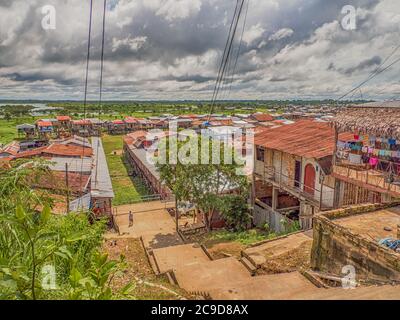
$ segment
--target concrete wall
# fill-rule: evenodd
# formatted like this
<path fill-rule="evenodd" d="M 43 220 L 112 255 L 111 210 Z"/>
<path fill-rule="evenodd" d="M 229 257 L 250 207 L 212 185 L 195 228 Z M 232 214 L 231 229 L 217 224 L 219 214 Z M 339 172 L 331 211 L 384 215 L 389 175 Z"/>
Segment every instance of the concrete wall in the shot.
<path fill-rule="evenodd" d="M 356 275 L 357 279 L 382 281 L 395 280 L 400 281 L 400 254 L 381 246 L 377 243 L 370 240 L 359 235 L 351 233 L 349 230 L 335 223 L 335 219 L 352 215 L 369 212 L 382 209 L 389 206 L 381 204 L 375 204 L 373 205 L 364 205 L 331 211 L 319 216 L 315 217 L 313 223 L 314 225 L 313 244 L 311 256 L 311 267 L 316 270 L 340 276 L 343 276 L 341 272 L 343 267 L 347 265 L 353 265 L 356 270 Z"/>

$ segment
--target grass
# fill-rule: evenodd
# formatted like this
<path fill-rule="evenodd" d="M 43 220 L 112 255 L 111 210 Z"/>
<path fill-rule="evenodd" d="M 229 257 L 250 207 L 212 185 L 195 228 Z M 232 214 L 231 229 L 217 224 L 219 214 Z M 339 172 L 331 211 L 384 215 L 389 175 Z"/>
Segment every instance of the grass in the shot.
<path fill-rule="evenodd" d="M 137 177 L 132 179 L 128 174 L 128 169 L 124 163 L 122 154 L 123 144 L 122 135 L 110 136 L 112 135 L 104 135 L 102 140 L 107 160 L 109 170 L 115 195 L 113 202 L 113 205 L 119 206 L 117 205 L 129 204 L 139 200 L 141 196 L 149 194 L 148 190 L 141 180 Z"/>
<path fill-rule="evenodd" d="M 34 123 L 36 118 L 32 117 L 19 117 L 17 118 L 12 118 L 12 119 L 8 121 L 3 119 L 0 119 L 0 144 L 6 144 L 14 140 L 19 138 L 17 133 L 16 126 L 20 124 L 27 123 Z M 21 138 L 23 137 L 22 135 Z"/>
<path fill-rule="evenodd" d="M 170 284 L 165 276 L 156 276 L 148 262 L 145 252 L 139 240 L 137 239 L 115 239 L 115 246 L 110 246 L 111 241 L 113 240 L 109 239 L 105 241 L 103 248 L 105 252 L 109 254 L 109 259 L 118 259 L 122 253 L 125 257 L 125 260 L 127 264 L 126 270 L 114 278 L 112 282 L 112 287 L 115 289 L 120 289 L 129 283 L 134 283 L 135 285 L 132 294 L 137 300 L 175 300 L 180 298 L 165 289 L 167 288 L 187 299 L 193 298 L 182 289 L 177 286 Z"/>
<path fill-rule="evenodd" d="M 244 245 L 249 245 L 261 241 L 275 238 L 278 236 L 274 233 L 270 233 L 266 231 L 259 229 L 251 229 L 244 231 L 239 232 L 235 232 L 224 230 L 214 231 L 209 234 L 207 238 L 208 241 L 217 242 L 226 242 L 230 241 L 237 242 Z"/>

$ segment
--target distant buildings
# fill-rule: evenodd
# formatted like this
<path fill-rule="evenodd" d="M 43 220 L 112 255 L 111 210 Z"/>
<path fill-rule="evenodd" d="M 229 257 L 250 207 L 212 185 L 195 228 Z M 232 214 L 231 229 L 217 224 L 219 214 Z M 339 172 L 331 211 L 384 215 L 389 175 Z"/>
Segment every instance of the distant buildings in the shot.
<path fill-rule="evenodd" d="M 46 143 L 38 141 L 32 141 L 29 148 L 26 147 L 27 142 L 14 142 L 3 149 L 0 153 L 0 158 L 9 162 L 19 159 L 27 159 L 40 158 L 45 161 L 48 171 L 41 173 L 36 177 L 28 181 L 33 188 L 47 190 L 56 202 L 66 203 L 58 213 L 64 213 L 71 211 L 79 211 L 92 209 L 95 214 L 101 216 L 111 216 L 112 212 L 112 201 L 114 195 L 104 152 L 101 141 L 98 137 L 92 137 L 91 140 L 77 136 L 74 136 L 66 139 L 52 140 Z M 20 148 L 22 143 L 25 145 L 24 149 Z"/>

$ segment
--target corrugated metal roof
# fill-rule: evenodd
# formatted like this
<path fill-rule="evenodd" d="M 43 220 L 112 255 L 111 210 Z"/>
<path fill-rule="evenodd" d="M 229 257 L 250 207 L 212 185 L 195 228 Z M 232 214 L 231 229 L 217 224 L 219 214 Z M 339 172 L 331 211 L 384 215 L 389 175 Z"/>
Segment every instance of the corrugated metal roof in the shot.
<path fill-rule="evenodd" d="M 142 163 L 142 164 L 146 166 L 146 167 L 157 180 L 161 179 L 160 178 L 160 175 L 154 163 L 149 162 L 148 159 L 152 157 L 150 153 L 146 150 L 141 148 L 136 148 L 133 146 L 129 147 L 136 156 Z"/>
<path fill-rule="evenodd" d="M 92 148 L 77 146 L 73 145 L 51 144 L 51 145 L 47 147 L 48 148 L 42 152 L 47 154 L 63 156 L 90 157 L 92 154 Z"/>
<path fill-rule="evenodd" d="M 31 181 L 32 186 L 39 188 L 55 190 L 65 191 L 67 190 L 66 177 L 66 173 L 58 171 L 50 171 L 45 174 L 41 175 L 37 177 Z M 68 190 L 75 193 L 82 192 L 86 192 L 90 178 L 90 175 L 83 174 L 77 173 L 68 173 Z"/>
<path fill-rule="evenodd" d="M 71 117 L 69 116 L 57 116 L 57 120 L 60 121 L 71 121 Z"/>
<path fill-rule="evenodd" d="M 273 121 L 274 119 L 270 114 L 260 113 L 255 113 L 251 115 L 252 118 L 260 122 Z"/>
<path fill-rule="evenodd" d="M 38 121 L 37 124 L 39 127 L 51 127 L 53 126 L 52 122 L 48 121 Z"/>
<path fill-rule="evenodd" d="M 314 158 L 319 159 L 333 154 L 334 150 L 334 129 L 327 123 L 310 120 L 302 120 L 293 124 L 289 124 L 281 127 L 273 128 L 267 128 L 255 135 L 255 145 L 263 146 L 266 148 L 282 151 L 291 154 L 308 158 Z M 345 140 L 353 139 L 353 135 L 349 133 L 344 133 L 340 135 L 340 139 Z"/>
<path fill-rule="evenodd" d="M 62 171 L 64 172 L 66 168 L 66 164 L 68 164 L 68 171 L 71 172 L 79 172 L 83 173 L 90 174 L 92 170 L 92 158 L 88 157 L 82 158 L 72 158 L 58 157 L 54 157 L 49 159 L 50 163 L 49 168 L 53 171 Z"/>
<path fill-rule="evenodd" d="M 102 143 L 101 139 L 98 137 L 92 137 L 93 155 L 93 167 L 91 179 L 91 196 L 95 198 L 114 198 L 114 194 L 111 180 L 105 154 Z"/>

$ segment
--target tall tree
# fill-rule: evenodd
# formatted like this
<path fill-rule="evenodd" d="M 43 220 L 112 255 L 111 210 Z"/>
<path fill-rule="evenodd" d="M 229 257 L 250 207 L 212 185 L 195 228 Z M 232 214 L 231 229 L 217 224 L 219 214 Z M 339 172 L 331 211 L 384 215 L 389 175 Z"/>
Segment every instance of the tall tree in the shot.
<path fill-rule="evenodd" d="M 164 157 L 164 163 L 157 165 L 161 179 L 174 193 L 178 201 L 187 201 L 192 203 L 202 212 L 204 222 L 208 230 L 211 230 L 211 222 L 216 212 L 227 212 L 222 208 L 229 202 L 220 200 L 232 193 L 238 195 L 245 203 L 248 195 L 248 180 L 246 176 L 237 173 L 243 166 L 235 161 L 233 155 L 234 149 L 222 143 L 217 146 L 218 148 L 213 147 L 211 140 L 203 141 L 201 139 L 195 140 L 190 140 L 190 135 L 188 140 L 180 141 L 177 146 L 177 157 L 172 157 L 175 163 L 171 164 L 171 157 Z M 165 155 L 169 155 L 170 149 L 168 140 L 163 146 L 166 150 Z M 208 162 L 203 160 L 205 156 L 208 157 Z M 218 161 L 213 161 L 213 157 L 217 157 Z"/>

